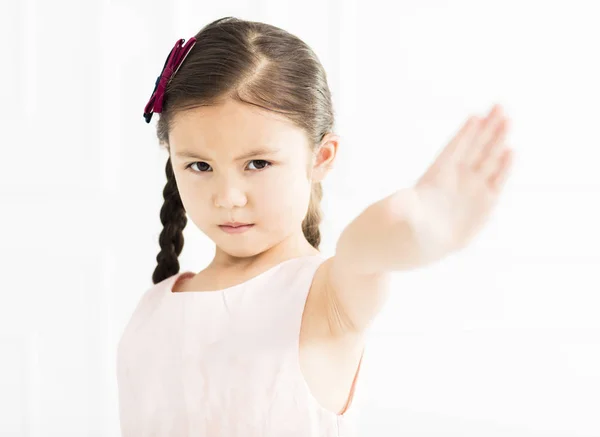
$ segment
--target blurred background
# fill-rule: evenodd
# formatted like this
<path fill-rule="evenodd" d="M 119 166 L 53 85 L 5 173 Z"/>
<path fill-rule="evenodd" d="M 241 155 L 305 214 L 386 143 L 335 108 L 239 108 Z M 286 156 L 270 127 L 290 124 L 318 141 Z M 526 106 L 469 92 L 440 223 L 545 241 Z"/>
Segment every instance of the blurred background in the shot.
<path fill-rule="evenodd" d="M 191 37 L 206 24 L 225 15 L 270 23 L 299 36 L 314 49 L 327 71 L 341 140 L 337 165 L 324 184 L 321 252 L 331 257 L 341 231 L 367 205 L 416 180 L 470 115 L 487 113 L 494 103 L 501 104 L 513 123 L 508 140 L 516 152 L 514 171 L 490 223 L 468 249 L 424 270 L 394 274 L 394 293 L 372 328 L 353 408 L 358 408 L 360 436 L 600 437 L 600 185 L 599 80 L 600 5 L 596 1 L 543 2 L 537 1 L 413 0 L 394 3 L 382 0 L 225 1 L 75 0 L 0 0 L 1 85 L 0 235 L 2 287 L 0 310 L 0 436 L 120 436 L 116 384 L 116 345 L 136 304 L 150 286 L 157 253 L 166 152 L 157 145 L 154 120 L 148 126 L 141 116 L 168 54 L 177 39 Z M 188 221 L 181 270 L 201 271 L 213 257 L 213 243 Z"/>

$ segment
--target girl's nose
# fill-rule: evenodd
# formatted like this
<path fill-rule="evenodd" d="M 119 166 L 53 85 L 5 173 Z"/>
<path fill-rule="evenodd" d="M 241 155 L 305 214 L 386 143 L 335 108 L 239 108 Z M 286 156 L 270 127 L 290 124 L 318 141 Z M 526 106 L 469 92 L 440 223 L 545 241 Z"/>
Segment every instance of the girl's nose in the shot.
<path fill-rule="evenodd" d="M 214 197 L 216 207 L 220 207 L 229 209 L 236 207 L 241 207 L 245 206 L 247 200 L 244 192 L 240 189 L 230 185 L 225 185 L 219 189 Z"/>

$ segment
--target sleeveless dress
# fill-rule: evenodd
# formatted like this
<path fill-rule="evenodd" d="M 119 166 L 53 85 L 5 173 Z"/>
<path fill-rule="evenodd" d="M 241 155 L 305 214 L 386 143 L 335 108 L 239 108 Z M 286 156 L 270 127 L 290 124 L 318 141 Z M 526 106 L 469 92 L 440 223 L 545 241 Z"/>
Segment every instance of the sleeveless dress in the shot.
<path fill-rule="evenodd" d="M 194 272 L 180 272 L 152 286 L 141 297 L 119 341 L 117 353 L 117 375 L 121 437 L 346 437 L 355 435 L 356 422 L 350 409 L 360 368 L 360 363 L 343 414 L 337 414 L 321 406 L 313 396 L 301 372 L 299 360 L 299 337 L 303 310 L 316 269 L 326 258 L 320 254 L 289 259 L 243 283 L 220 290 L 210 291 L 171 292 L 178 279 Z"/>

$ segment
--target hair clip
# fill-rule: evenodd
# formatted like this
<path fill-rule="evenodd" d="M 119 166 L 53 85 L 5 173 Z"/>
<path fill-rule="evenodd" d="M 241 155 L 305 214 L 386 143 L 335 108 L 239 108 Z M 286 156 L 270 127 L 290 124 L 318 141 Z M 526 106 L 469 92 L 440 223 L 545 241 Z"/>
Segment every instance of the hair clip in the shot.
<path fill-rule="evenodd" d="M 186 44 L 182 45 L 186 39 L 179 39 L 169 54 L 160 75 L 156 80 L 154 89 L 150 98 L 144 109 L 144 118 L 149 124 L 153 113 L 162 113 L 162 105 L 166 88 L 172 78 L 177 72 L 179 68 L 196 42 L 196 39 L 193 37 L 188 40 Z"/>

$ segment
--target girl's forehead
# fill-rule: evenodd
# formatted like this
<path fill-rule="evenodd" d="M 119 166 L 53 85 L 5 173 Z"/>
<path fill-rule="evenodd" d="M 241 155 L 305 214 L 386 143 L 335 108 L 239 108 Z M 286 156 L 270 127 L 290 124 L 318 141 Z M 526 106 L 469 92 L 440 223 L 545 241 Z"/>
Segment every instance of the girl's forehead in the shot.
<path fill-rule="evenodd" d="M 282 114 L 267 110 L 254 105 L 245 104 L 230 99 L 222 103 L 216 105 L 196 107 L 177 113 L 173 118 L 173 126 L 181 125 L 185 128 L 192 128 L 195 126 L 201 126 L 205 129 L 211 127 L 218 130 L 225 128 L 235 126 L 237 130 L 245 130 L 249 133 L 255 132 L 259 134 L 263 131 L 271 131 L 275 130 L 279 131 L 298 130 L 298 127 L 289 119 Z"/>
<path fill-rule="evenodd" d="M 308 142 L 306 136 L 295 131 L 285 132 L 278 131 L 264 132 L 256 132 L 244 131 L 231 127 L 225 131 L 217 130 L 213 127 L 206 129 L 201 129 L 197 126 L 189 129 L 175 129 L 170 132 L 169 137 L 172 148 L 179 151 L 227 151 L 233 153 L 245 153 L 259 149 L 267 151 L 293 152 L 298 147 L 308 148 Z"/>
<path fill-rule="evenodd" d="M 170 146 L 177 155 L 196 153 L 223 153 L 235 155 L 241 155 L 251 153 L 258 150 L 271 151 L 277 150 L 279 154 L 294 154 L 305 151 L 308 146 L 308 141 L 304 131 L 288 122 L 261 116 L 251 119 L 233 116 L 228 118 L 222 113 L 216 116 L 212 114 L 208 115 L 199 111 L 187 111 L 175 120 L 169 133 Z"/>

